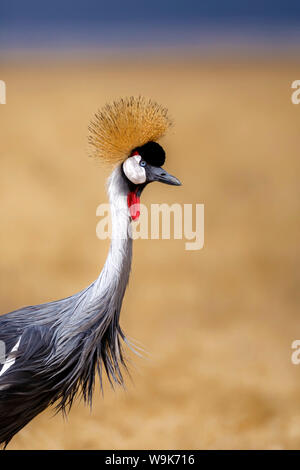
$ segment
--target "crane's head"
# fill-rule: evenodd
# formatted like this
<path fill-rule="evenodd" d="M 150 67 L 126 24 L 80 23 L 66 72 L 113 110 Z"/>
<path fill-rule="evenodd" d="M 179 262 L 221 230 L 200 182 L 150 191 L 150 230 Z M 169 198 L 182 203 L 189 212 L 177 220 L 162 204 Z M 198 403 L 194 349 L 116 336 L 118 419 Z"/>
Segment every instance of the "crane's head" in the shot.
<path fill-rule="evenodd" d="M 141 193 L 147 184 L 156 181 L 171 185 L 181 185 L 179 180 L 165 171 L 162 167 L 165 161 L 165 151 L 157 142 L 165 133 L 172 123 L 168 115 L 167 109 L 153 101 L 140 97 L 125 98 L 106 106 L 96 114 L 89 128 L 91 133 L 89 139 L 94 155 L 110 163 L 120 163 L 120 168 L 124 179 L 128 186 L 128 206 L 133 220 L 139 216 L 139 201 Z"/>
<path fill-rule="evenodd" d="M 128 197 L 128 205 L 132 219 L 135 220 L 139 215 L 139 201 L 141 193 L 147 184 L 156 181 L 171 185 L 177 186 L 181 185 L 180 181 L 175 177 L 166 172 L 162 167 L 165 161 L 165 150 L 156 142 L 150 141 L 140 147 L 137 147 L 131 151 L 130 155 L 122 164 L 122 171 L 124 177 L 128 183 L 129 190 Z"/>

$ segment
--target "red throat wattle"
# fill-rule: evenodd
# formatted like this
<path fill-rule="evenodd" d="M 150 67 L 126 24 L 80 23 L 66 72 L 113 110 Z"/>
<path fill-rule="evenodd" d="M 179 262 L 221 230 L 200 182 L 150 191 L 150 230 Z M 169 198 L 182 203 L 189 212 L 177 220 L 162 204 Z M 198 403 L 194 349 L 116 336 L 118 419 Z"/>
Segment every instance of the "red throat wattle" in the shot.
<path fill-rule="evenodd" d="M 127 202 L 130 213 L 132 220 L 135 220 L 139 218 L 140 214 L 140 197 L 135 193 L 137 193 L 137 189 L 134 191 L 132 191 L 128 193 L 127 198 Z"/>

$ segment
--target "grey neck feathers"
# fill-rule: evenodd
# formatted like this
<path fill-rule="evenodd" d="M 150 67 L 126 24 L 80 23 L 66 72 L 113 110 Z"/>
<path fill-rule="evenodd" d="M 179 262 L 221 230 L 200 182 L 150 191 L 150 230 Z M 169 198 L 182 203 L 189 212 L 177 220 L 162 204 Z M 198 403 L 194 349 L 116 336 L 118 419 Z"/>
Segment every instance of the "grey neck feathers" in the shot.
<path fill-rule="evenodd" d="M 127 203 L 128 186 L 121 173 L 119 165 L 112 173 L 108 181 L 108 191 L 111 213 L 111 243 L 107 259 L 100 275 L 94 284 L 93 291 L 93 297 L 102 299 L 105 292 L 111 297 L 111 302 L 115 302 L 119 303 L 123 297 L 129 278 L 132 256 L 132 248 L 131 225 Z"/>
<path fill-rule="evenodd" d="M 129 277 L 131 267 L 132 253 L 132 246 L 131 227 L 127 204 L 127 199 L 128 187 L 121 173 L 120 167 L 117 167 L 112 173 L 108 181 L 108 193 L 110 202 L 112 231 L 111 236 L 111 243 L 107 259 L 98 279 L 78 295 L 75 308 L 69 320 L 69 325 L 75 335 L 81 331 L 86 331 L 92 328 L 101 336 L 112 321 L 116 325 L 118 324 L 121 307 Z"/>

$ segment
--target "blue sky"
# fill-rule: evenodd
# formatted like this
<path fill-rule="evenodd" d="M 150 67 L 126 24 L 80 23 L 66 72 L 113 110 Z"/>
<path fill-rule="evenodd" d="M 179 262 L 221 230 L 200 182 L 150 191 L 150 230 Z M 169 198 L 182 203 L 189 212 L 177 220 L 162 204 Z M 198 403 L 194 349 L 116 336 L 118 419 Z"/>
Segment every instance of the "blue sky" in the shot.
<path fill-rule="evenodd" d="M 149 1 L 137 0 L 53 0 L 49 1 L 33 0 L 1 0 L 0 13 L 0 43 L 1 47 L 36 47 L 85 46 L 92 44 L 106 47 L 111 45 L 128 46 L 151 44 L 157 47 L 162 44 L 190 44 L 210 42 L 221 43 L 226 35 L 229 42 L 236 43 L 236 37 L 243 38 L 247 41 L 274 42 L 287 41 L 291 43 L 299 43 L 300 29 L 300 0 L 251 0 L 153 0 Z"/>
<path fill-rule="evenodd" d="M 1 22 L 7 24 L 15 22 L 26 23 L 73 22 L 111 22 L 120 21 L 129 22 L 140 21 L 152 23 L 168 21 L 199 22 L 207 20 L 226 22 L 242 20 L 257 21 L 279 22 L 300 19 L 300 2 L 292 0 L 247 0 L 162 0 L 153 0 L 149 1 L 137 0 L 112 0 L 108 1 L 96 0 L 53 0 L 49 1 L 33 0 L 1 0 Z"/>

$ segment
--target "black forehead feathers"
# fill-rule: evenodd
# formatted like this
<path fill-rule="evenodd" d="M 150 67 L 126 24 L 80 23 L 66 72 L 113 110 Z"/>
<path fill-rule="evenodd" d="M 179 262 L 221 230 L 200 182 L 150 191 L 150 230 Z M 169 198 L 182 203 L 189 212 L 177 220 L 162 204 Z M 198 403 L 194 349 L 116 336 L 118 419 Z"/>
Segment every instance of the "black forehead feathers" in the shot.
<path fill-rule="evenodd" d="M 150 141 L 149 142 L 140 147 L 133 149 L 132 153 L 137 152 L 142 158 L 144 160 L 151 165 L 158 167 L 160 167 L 164 164 L 165 160 L 165 153 L 164 149 L 156 142 Z"/>

